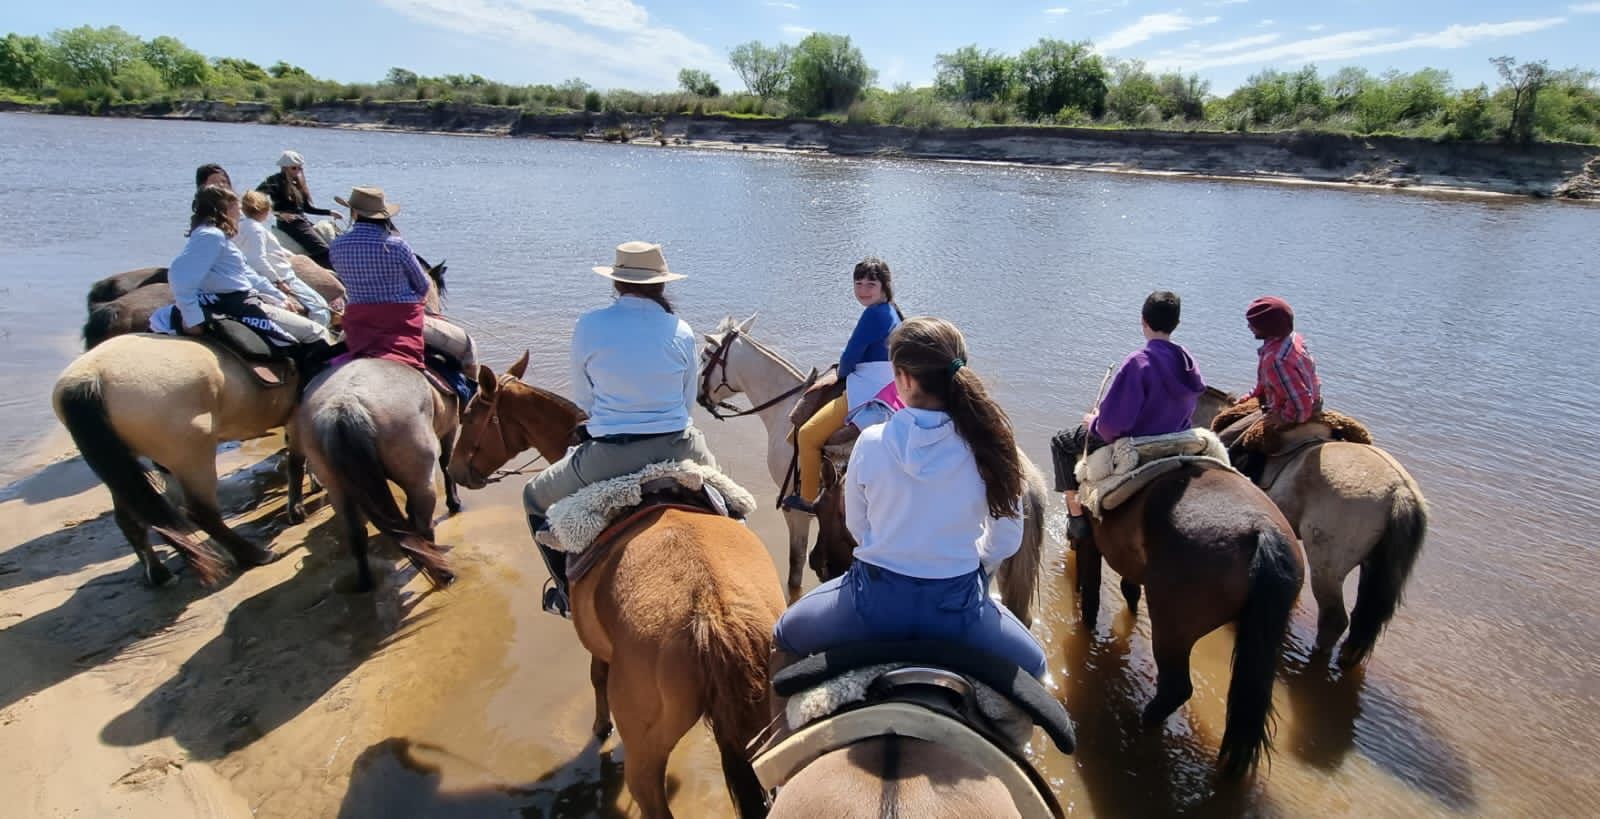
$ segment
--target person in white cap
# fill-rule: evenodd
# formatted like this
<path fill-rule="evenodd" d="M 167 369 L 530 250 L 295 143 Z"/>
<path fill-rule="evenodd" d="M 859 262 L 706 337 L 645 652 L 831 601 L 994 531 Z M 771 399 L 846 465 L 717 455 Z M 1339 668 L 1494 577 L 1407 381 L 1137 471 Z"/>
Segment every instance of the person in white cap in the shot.
<path fill-rule="evenodd" d="M 313 205 L 305 177 L 303 157 L 296 151 L 284 150 L 277 161 L 279 172 L 265 179 L 256 189 L 270 197 L 272 209 L 277 215 L 277 226 L 302 246 L 308 256 L 321 266 L 331 268 L 328 255 L 328 243 L 314 231 L 307 215 L 329 216 L 335 219 L 342 219 L 341 213 Z"/>
<path fill-rule="evenodd" d="M 659 461 L 689 460 L 714 468 L 715 460 L 689 414 L 698 388 L 698 360 L 695 340 L 690 325 L 675 315 L 664 291 L 666 283 L 686 277 L 669 270 L 659 245 L 635 241 L 617 246 L 614 266 L 594 267 L 594 272 L 612 280 L 616 297 L 611 305 L 585 313 L 578 321 L 572 338 L 571 365 L 573 399 L 587 413 L 586 440 L 531 480 L 524 489 L 523 502 L 533 533 L 555 583 L 544 595 L 544 610 L 570 618 L 565 554 L 537 542 L 537 532 L 545 527 L 545 513 L 555 502 L 592 483 L 629 474 Z"/>

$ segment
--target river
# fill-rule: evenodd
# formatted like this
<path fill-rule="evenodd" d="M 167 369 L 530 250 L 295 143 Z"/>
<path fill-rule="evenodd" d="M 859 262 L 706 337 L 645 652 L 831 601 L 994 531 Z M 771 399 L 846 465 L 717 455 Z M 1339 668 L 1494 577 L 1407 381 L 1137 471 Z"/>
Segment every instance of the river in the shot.
<path fill-rule="evenodd" d="M 1254 376 L 1254 344 L 1243 322 L 1244 305 L 1263 292 L 1288 297 L 1317 358 L 1328 404 L 1361 417 L 1416 478 L 1431 502 L 1431 530 L 1402 607 L 1364 672 L 1342 676 L 1307 659 L 1316 616 L 1309 592 L 1303 593 L 1277 694 L 1277 755 L 1245 794 L 1216 794 L 1206 780 L 1220 735 L 1231 636 L 1216 633 L 1195 650 L 1195 700 L 1155 732 L 1141 732 L 1136 713 L 1154 689 L 1147 620 L 1122 617 L 1120 595 L 1105 594 L 1098 632 L 1083 634 L 1056 557 L 1042 625 L 1056 682 L 1079 727 L 1081 747 L 1072 758 L 1039 749 L 1035 756 L 1074 815 L 1588 815 L 1600 798 L 1600 674 L 1594 533 L 1600 529 L 1600 427 L 1593 420 L 1600 332 L 1600 209 L 1559 203 L 1054 171 L 1050 169 L 235 125 L 0 114 L 0 331 L 9 354 L 0 362 L 1 501 L 22 497 L 43 466 L 71 450 L 49 410 L 50 382 L 77 351 L 86 286 L 109 273 L 168 262 L 182 246 L 195 165 L 220 161 L 242 189 L 265 178 L 282 148 L 301 151 L 319 205 L 359 184 L 384 187 L 414 248 L 449 265 L 449 312 L 471 328 L 497 371 L 531 349 L 530 382 L 565 391 L 567 338 L 578 312 L 606 302 L 606 284 L 588 271 L 628 238 L 661 242 L 673 268 L 691 276 L 670 289 L 679 311 L 698 331 L 758 312 L 753 334 L 808 367 L 836 357 L 856 314 L 848 273 L 864 254 L 887 259 L 905 312 L 947 317 L 967 334 L 971 365 L 1007 407 L 1029 454 L 1047 465 L 1049 434 L 1089 407 L 1106 368 L 1141 343 L 1138 308 L 1151 289 L 1173 289 L 1184 298 L 1178 334 L 1213 385 L 1246 390 Z M 469 513 L 440 527 L 482 590 L 469 608 L 477 620 L 457 657 L 473 682 L 389 742 L 307 752 L 337 762 L 321 791 L 258 774 L 218 750 L 218 769 L 271 815 L 345 815 L 612 811 L 622 788 L 614 739 L 603 753 L 582 745 L 591 710 L 583 654 L 565 625 L 539 614 L 530 587 L 540 575 L 514 511 L 516 486 L 467 493 Z M 710 743 L 697 731 L 674 760 L 675 808 L 690 816 L 728 813 Z M 721 423 L 701 415 L 715 452 L 759 498 L 776 491 L 762 464 L 763 434 L 754 419 Z M 474 772 L 455 780 L 419 773 L 395 743 L 421 743 Z M 777 557 L 782 523 L 766 509 L 753 522 Z"/>

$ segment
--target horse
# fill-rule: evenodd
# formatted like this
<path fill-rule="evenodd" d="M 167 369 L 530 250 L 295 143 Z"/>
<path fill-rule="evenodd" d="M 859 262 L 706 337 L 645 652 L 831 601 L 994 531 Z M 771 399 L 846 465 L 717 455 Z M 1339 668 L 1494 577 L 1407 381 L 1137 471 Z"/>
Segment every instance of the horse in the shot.
<path fill-rule="evenodd" d="M 744 749 L 768 721 L 770 696 L 767 673 L 774 626 L 785 605 L 776 571 L 762 543 L 744 524 L 728 518 L 664 507 L 644 514 L 617 533 L 609 552 L 571 586 L 572 617 L 579 639 L 592 656 L 590 675 L 595 697 L 594 737 L 603 741 L 615 727 L 626 749 L 625 783 L 646 818 L 670 817 L 665 780 L 667 758 L 682 736 L 703 716 L 717 744 L 727 788 L 740 816 L 765 815 L 765 794 Z M 478 391 L 462 414 L 463 436 L 449 470 L 464 486 L 482 486 L 510 459 L 532 445 L 548 459 L 558 458 L 584 414 L 573 402 L 520 382 L 528 360 L 526 354 L 501 378 L 481 365 Z"/>
<path fill-rule="evenodd" d="M 1038 581 L 1042 565 L 1047 490 L 1043 476 L 1032 462 L 1023 454 L 1024 481 L 1023 512 L 1024 523 L 1022 544 L 1016 554 L 1002 562 L 994 578 L 1004 604 L 1027 628 L 1032 626 Z M 819 580 L 825 582 L 845 573 L 853 562 L 853 552 L 858 545 L 845 524 L 843 475 L 825 458 L 821 493 L 815 505 L 818 528 L 817 542 L 808 562 Z"/>
<path fill-rule="evenodd" d="M 1098 615 L 1102 557 L 1122 578 L 1121 589 L 1133 613 L 1143 590 L 1148 596 L 1152 643 L 1157 667 L 1157 692 L 1142 712 L 1145 725 L 1159 725 L 1193 695 L 1189 664 L 1192 648 L 1201 637 L 1233 621 L 1237 626 L 1224 734 L 1220 744 L 1218 770 L 1224 779 L 1238 779 L 1253 771 L 1270 748 L 1271 696 L 1282 645 L 1304 577 L 1304 559 L 1289 522 L 1267 496 L 1237 471 L 1188 464 L 1157 478 L 1098 520 L 1091 519 L 1094 543 L 1076 545 L 1077 588 L 1084 626 L 1093 631 Z"/>
<path fill-rule="evenodd" d="M 145 268 L 105 278 L 91 286 L 88 297 L 89 307 L 82 333 L 86 351 L 113 336 L 137 332 L 148 332 L 152 314 L 175 303 L 165 268 Z M 307 257 L 297 255 L 293 260 L 296 275 L 332 305 L 346 297 L 345 287 L 333 272 L 317 265 Z M 434 278 L 435 287 L 443 289 L 442 268 Z M 437 312 L 437 302 L 431 307 Z"/>
<path fill-rule="evenodd" d="M 314 376 L 286 429 L 289 449 L 287 510 L 291 522 L 305 520 L 301 494 L 303 471 L 308 461 L 342 522 L 346 543 L 357 564 L 357 591 L 369 592 L 375 587 L 368 560 L 366 524 L 368 520 L 395 539 L 403 553 L 436 588 L 447 585 L 455 579 L 434 542 L 433 515 L 437 500 L 434 463 L 444 472 L 447 509 L 453 514 L 461 509 L 455 484 L 447 470 L 458 426 L 457 397 L 440 393 L 416 368 L 386 359 L 358 358 Z M 391 479 L 406 493 L 406 510 L 403 516 L 387 486 Z"/>
<path fill-rule="evenodd" d="M 1318 607 L 1317 652 L 1329 653 L 1348 627 L 1349 635 L 1338 655 L 1339 665 L 1348 668 L 1361 664 L 1370 654 L 1376 641 L 1396 611 L 1425 537 L 1428 520 L 1427 502 L 1413 477 L 1387 452 L 1373 445 L 1328 440 L 1268 459 L 1266 492 L 1284 513 L 1301 539 L 1310 567 L 1311 588 Z M 1193 416 L 1196 426 L 1209 426 L 1222 409 L 1234 403 L 1234 396 L 1215 388 L 1207 388 Z M 1346 614 L 1343 589 L 1344 579 L 1358 566 L 1362 569 L 1354 609 Z"/>
<path fill-rule="evenodd" d="M 911 737 L 890 735 L 871 738 L 822 755 L 805 766 L 782 787 L 773 803 L 768 819 L 808 819 L 825 816 L 835 819 L 877 819 L 881 817 L 915 817 L 933 819 L 1017 819 L 1021 816 L 1008 789 L 996 776 L 945 746 Z"/>

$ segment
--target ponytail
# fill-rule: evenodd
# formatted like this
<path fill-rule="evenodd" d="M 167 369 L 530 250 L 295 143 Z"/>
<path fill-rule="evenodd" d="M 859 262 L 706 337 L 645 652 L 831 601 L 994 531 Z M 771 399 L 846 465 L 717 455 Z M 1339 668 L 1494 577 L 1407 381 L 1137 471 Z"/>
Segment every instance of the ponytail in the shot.
<path fill-rule="evenodd" d="M 959 330 L 941 318 L 917 317 L 902 323 L 890 337 L 890 355 L 893 366 L 913 379 L 922 391 L 942 403 L 956 430 L 972 451 L 980 477 L 983 481 L 989 513 L 995 519 L 1017 517 L 1017 504 L 1024 490 L 1023 470 L 1012 424 L 1004 410 L 990 396 L 978 375 L 966 366 L 966 348 Z"/>
<path fill-rule="evenodd" d="M 657 303 L 667 314 L 674 314 L 674 308 L 664 293 L 665 283 L 651 284 L 636 284 L 613 281 L 615 292 L 620 296 L 634 296 L 644 298 Z"/>

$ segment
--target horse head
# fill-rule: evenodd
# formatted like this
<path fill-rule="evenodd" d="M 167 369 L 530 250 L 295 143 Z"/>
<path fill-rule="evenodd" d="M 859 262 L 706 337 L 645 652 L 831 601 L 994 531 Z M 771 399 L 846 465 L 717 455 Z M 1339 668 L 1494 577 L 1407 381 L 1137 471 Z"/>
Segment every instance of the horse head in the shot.
<path fill-rule="evenodd" d="M 700 364 L 701 377 L 697 398 L 698 403 L 716 416 L 719 410 L 735 410 L 726 402 L 736 395 L 747 392 L 749 388 L 743 351 L 752 345 L 748 333 L 756 318 L 755 313 L 740 323 L 731 316 L 724 317 L 714 332 L 702 335 L 706 345 L 702 348 Z"/>
<path fill-rule="evenodd" d="M 529 363 L 529 354 L 525 353 L 498 378 L 488 366 L 480 365 L 478 373 L 479 391 L 462 411 L 461 431 L 447 468 L 452 479 L 470 489 L 479 489 L 496 480 L 495 473 L 523 451 L 534 447 L 549 463 L 558 460 L 564 453 L 576 425 L 584 419 L 584 413 L 571 400 L 520 381 Z"/>
<path fill-rule="evenodd" d="M 847 529 L 845 518 L 844 487 L 844 472 L 830 459 L 824 457 L 822 489 L 814 505 L 818 529 L 816 542 L 808 562 L 820 581 L 824 582 L 846 573 L 853 561 L 853 553 L 858 544 Z"/>

